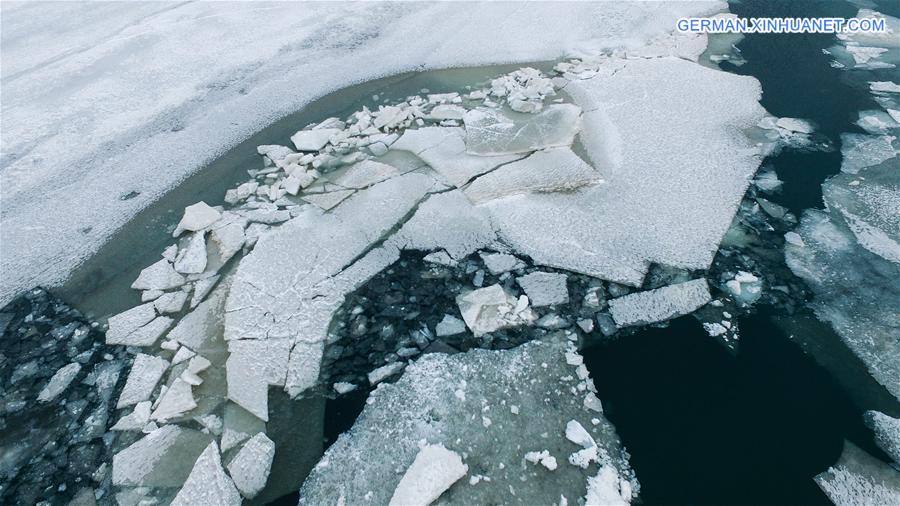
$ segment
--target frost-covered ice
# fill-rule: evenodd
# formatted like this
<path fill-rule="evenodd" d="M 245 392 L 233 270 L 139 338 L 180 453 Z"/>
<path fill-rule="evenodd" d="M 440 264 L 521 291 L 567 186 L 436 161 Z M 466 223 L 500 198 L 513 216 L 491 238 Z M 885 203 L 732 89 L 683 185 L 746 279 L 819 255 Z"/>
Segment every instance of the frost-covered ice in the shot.
<path fill-rule="evenodd" d="M 556 147 L 563 147 L 571 145 L 575 136 L 581 129 L 581 108 L 572 104 L 554 104 L 535 114 L 507 114 L 495 109 L 474 109 L 467 112 L 464 119 L 465 127 L 465 147 L 467 153 L 485 156 L 494 156 L 511 155 Z"/>
<path fill-rule="evenodd" d="M 227 465 L 228 471 L 235 485 L 243 496 L 252 499 L 263 489 L 268 478 L 275 452 L 275 444 L 263 433 L 258 433 L 247 441 Z"/>
<path fill-rule="evenodd" d="M 130 372 L 117 403 L 118 409 L 133 405 L 149 399 L 157 384 L 169 366 L 168 362 L 164 358 L 139 353 L 135 358 Z"/>
<path fill-rule="evenodd" d="M 690 313 L 708 303 L 711 299 L 706 280 L 702 278 L 652 290 L 630 294 L 609 301 L 610 312 L 616 324 L 620 327 L 658 322 Z"/>
<path fill-rule="evenodd" d="M 642 44 L 642 35 L 671 29 L 678 17 L 716 11 L 721 2 L 656 6 L 620 4 L 537 4 L 511 11 L 501 4 L 479 3 L 461 9 L 449 4 L 313 4 L 302 10 L 279 4 L 246 5 L 236 9 L 213 3 L 176 5 L 148 4 L 142 6 L 69 4 L 62 8 L 44 4 L 3 5 L 4 138 L 3 143 L 3 241 L 2 304 L 24 287 L 59 283 L 71 268 L 97 249 L 107 236 L 173 185 L 266 124 L 345 84 L 409 70 L 553 58 L 572 47 Z M 408 26 L 429 26 L 416 37 L 409 38 Z M 123 202 L 118 197 L 133 188 L 140 196 Z M 52 183 L 65 177 L 65 189 Z M 266 37 L 259 37 L 260 26 L 266 27 Z M 340 33 L 338 40 L 320 35 Z M 494 29 L 501 19 L 505 30 Z M 91 225 L 90 235 L 80 232 Z M 392 57 L 382 57 L 388 47 Z"/>
<path fill-rule="evenodd" d="M 499 283 L 491 286 L 477 289 L 457 296 L 457 303 L 466 324 L 476 337 L 501 329 L 519 326 L 533 322 L 537 317 L 530 308 L 528 297 L 524 296 L 518 298 L 508 293 Z"/>
<path fill-rule="evenodd" d="M 900 464 L 900 419 L 892 417 L 880 412 L 874 411 L 867 411 L 864 415 L 866 425 L 873 431 L 876 444 L 889 455 L 894 462 Z"/>
<path fill-rule="evenodd" d="M 59 369 L 51 378 L 45 387 L 39 393 L 37 400 L 43 402 L 48 402 L 53 400 L 69 387 L 69 386 L 81 370 L 81 364 L 75 362 L 67 365 Z"/>
<path fill-rule="evenodd" d="M 568 289 L 566 285 L 567 277 L 565 274 L 541 272 L 534 272 L 515 279 L 529 298 L 532 305 L 536 307 L 567 303 L 569 299 Z"/>
<path fill-rule="evenodd" d="M 196 461 L 187 479 L 172 502 L 172 506 L 195 506 L 200 504 L 212 506 L 239 506 L 242 501 L 238 491 L 231 479 L 225 472 L 222 466 L 218 447 L 215 442 L 211 442 Z"/>
<path fill-rule="evenodd" d="M 900 503 L 900 472 L 863 451 L 848 441 L 845 441 L 843 451 L 838 462 L 827 470 L 815 477 L 816 483 L 836 506 L 886 505 Z"/>
<path fill-rule="evenodd" d="M 461 457 L 461 463 L 453 464 L 459 476 L 460 464 L 468 466 L 470 480 L 452 480 L 440 472 L 439 481 L 450 486 L 440 496 L 439 503 L 468 504 L 503 504 L 517 499 L 529 504 L 559 504 L 561 495 L 572 505 L 587 492 L 588 481 L 600 468 L 610 467 L 618 487 L 637 492 L 637 486 L 611 425 L 598 414 L 583 407 L 583 396 L 575 386 L 578 380 L 566 381 L 574 376 L 576 367 L 566 363 L 567 338 L 557 333 L 545 341 L 532 342 L 507 351 L 474 350 L 457 355 L 427 354 L 409 366 L 398 382 L 377 388 L 351 430 L 338 438 L 306 480 L 300 492 L 300 504 L 387 504 L 424 445 L 440 445 Z M 566 463 L 567 456 L 583 447 L 566 439 L 567 423 L 575 419 L 594 442 L 598 461 L 586 469 Z M 555 458 L 559 466 L 553 471 L 544 466 L 526 466 L 525 454 L 530 451 L 548 452 L 541 459 Z M 584 391 L 594 390 L 590 378 L 584 379 Z M 589 422 L 594 417 L 600 421 L 596 425 Z"/>

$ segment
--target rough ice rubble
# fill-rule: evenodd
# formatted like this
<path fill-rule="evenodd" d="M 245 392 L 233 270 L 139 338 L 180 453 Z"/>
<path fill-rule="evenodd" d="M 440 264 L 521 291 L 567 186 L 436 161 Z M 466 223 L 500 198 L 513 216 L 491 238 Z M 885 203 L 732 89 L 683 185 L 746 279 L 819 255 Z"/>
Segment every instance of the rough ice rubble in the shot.
<path fill-rule="evenodd" d="M 528 297 L 524 296 L 516 297 L 508 293 L 497 283 L 491 286 L 474 290 L 457 296 L 457 304 L 466 324 L 476 337 L 501 329 L 523 325 L 533 322 L 536 317 L 529 307 Z"/>
<path fill-rule="evenodd" d="M 422 445 L 440 445 L 459 454 L 473 479 L 456 481 L 440 496 L 440 500 L 463 504 L 506 503 L 522 500 L 536 504 L 558 504 L 562 495 L 571 505 L 587 494 L 588 480 L 604 468 L 613 474 L 616 490 L 626 490 L 628 503 L 637 486 L 610 424 L 597 413 L 583 407 L 583 397 L 594 389 L 590 379 L 574 379 L 575 366 L 567 364 L 566 355 L 578 356 L 559 332 L 546 342 L 531 342 L 511 350 L 499 351 L 474 350 L 458 355 L 429 354 L 409 366 L 399 381 L 376 389 L 352 429 L 338 438 L 307 479 L 300 491 L 300 504 L 388 502 L 400 482 L 403 471 L 414 461 Z M 566 427 L 573 420 L 578 422 L 596 443 L 597 462 L 585 469 L 567 463 L 568 456 L 583 447 L 566 439 Z M 534 449 L 535 441 L 559 462 L 557 469 L 527 464 L 526 455 Z M 590 422 L 593 417 L 601 420 L 596 426 Z M 574 388 L 583 381 L 585 389 Z M 370 456 L 381 455 L 377 463 Z M 545 399 L 553 399 L 552 409 Z"/>
<path fill-rule="evenodd" d="M 81 370 L 81 364 L 74 362 L 59 369 L 51 378 L 45 387 L 39 393 L 37 400 L 41 402 L 48 402 L 53 400 L 64 391 L 65 391 Z"/>
<path fill-rule="evenodd" d="M 900 503 L 900 474 L 890 466 L 871 456 L 848 441 L 845 441 L 843 451 L 838 462 L 827 470 L 815 477 L 815 482 L 836 506 L 888 505 Z"/>
<path fill-rule="evenodd" d="M 572 81 L 565 89 L 584 110 L 581 140 L 593 165 L 599 170 L 606 184 L 590 186 L 573 194 L 528 194 L 485 203 L 502 240 L 538 263 L 592 275 L 635 286 L 640 285 L 651 261 L 679 267 L 699 269 L 707 268 L 761 157 L 739 130 L 755 125 L 765 113 L 758 103 L 759 86 L 756 80 L 713 70 L 682 60 L 662 58 L 627 60 L 622 68 L 610 76 L 600 75 L 587 80 Z"/>
<path fill-rule="evenodd" d="M 856 174 L 840 174 L 823 183 L 823 196 L 828 211 L 806 210 L 796 232 L 802 240 L 785 245 L 786 262 L 793 272 L 807 282 L 816 295 L 811 304 L 818 317 L 830 323 L 846 344 L 867 366 L 871 375 L 893 395 L 900 398 L 900 322 L 895 308 L 900 307 L 900 265 L 897 261 L 897 246 L 900 242 L 900 228 L 897 223 L 896 204 L 900 185 L 895 166 L 878 166 L 860 169 Z"/>
<path fill-rule="evenodd" d="M 705 277 L 686 282 L 667 286 L 657 289 L 630 294 L 609 301 L 610 313 L 618 327 L 653 323 L 669 319 L 692 312 L 709 302 L 711 298 Z"/>

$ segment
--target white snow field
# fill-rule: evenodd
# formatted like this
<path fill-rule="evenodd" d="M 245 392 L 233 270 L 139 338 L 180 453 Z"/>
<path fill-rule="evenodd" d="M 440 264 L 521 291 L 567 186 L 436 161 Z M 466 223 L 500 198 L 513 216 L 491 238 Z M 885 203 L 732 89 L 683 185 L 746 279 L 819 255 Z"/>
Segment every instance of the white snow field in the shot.
<path fill-rule="evenodd" d="M 671 30 L 677 17 L 715 12 L 725 7 L 723 2 L 647 3 L 360 3 L 104 3 L 2 2 L 0 86 L 3 118 L 0 229 L 0 305 L 6 305 L 16 294 L 35 285 L 56 286 L 135 214 L 208 162 L 271 122 L 340 87 L 404 71 L 556 58 L 604 48 L 640 46 L 655 34 Z M 123 201 L 120 196 L 133 190 L 141 194 Z"/>

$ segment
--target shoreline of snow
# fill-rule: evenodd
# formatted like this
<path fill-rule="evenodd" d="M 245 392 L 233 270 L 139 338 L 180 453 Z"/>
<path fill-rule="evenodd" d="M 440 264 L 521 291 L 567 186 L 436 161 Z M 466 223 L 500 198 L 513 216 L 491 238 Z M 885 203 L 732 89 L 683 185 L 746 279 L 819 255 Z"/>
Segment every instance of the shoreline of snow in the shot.
<path fill-rule="evenodd" d="M 463 11 L 455 4 L 306 5 L 302 12 L 289 4 L 255 4 L 245 9 L 224 10 L 221 5 L 200 3 L 145 13 L 112 5 L 100 10 L 86 4 L 3 4 L 3 156 L 0 174 L 4 194 L 0 226 L 0 305 L 32 286 L 58 287 L 76 267 L 93 255 L 131 218 L 213 160 L 258 131 L 324 95 L 350 85 L 408 71 L 552 59 L 587 49 L 640 44 L 650 35 L 671 30 L 679 16 L 718 12 L 725 6 L 719 2 L 654 5 L 608 3 L 590 4 L 473 4 Z M 83 41 L 84 25 L 109 35 Z M 430 27 L 420 37 L 408 38 L 408 27 Z M 125 201 L 120 196 L 133 190 L 141 194 Z M 495 33 L 496 19 L 503 19 L 504 31 Z"/>

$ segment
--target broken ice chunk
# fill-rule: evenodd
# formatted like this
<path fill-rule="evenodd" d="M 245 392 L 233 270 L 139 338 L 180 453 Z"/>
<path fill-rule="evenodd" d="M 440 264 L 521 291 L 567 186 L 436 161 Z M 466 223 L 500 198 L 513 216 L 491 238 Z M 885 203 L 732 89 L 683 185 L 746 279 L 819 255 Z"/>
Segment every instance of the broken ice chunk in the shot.
<path fill-rule="evenodd" d="M 233 215 L 229 215 L 230 219 L 225 223 L 212 229 L 210 236 L 213 245 L 217 248 L 220 262 L 224 264 L 240 251 L 245 242 L 245 236 L 244 231 L 248 221 Z"/>
<path fill-rule="evenodd" d="M 652 290 L 635 293 L 614 299 L 609 301 L 610 312 L 618 327 L 646 324 L 665 320 L 690 313 L 708 303 L 711 299 L 706 280 L 702 278 L 686 282 L 675 284 Z"/>
<path fill-rule="evenodd" d="M 502 164 L 510 162 L 522 157 L 522 155 L 490 156 L 477 156 L 466 153 L 466 143 L 464 139 L 464 129 L 456 127 L 426 127 L 413 130 L 407 130 L 390 149 L 409 151 L 417 155 L 437 172 L 448 182 L 458 187 L 463 185 L 473 178 L 490 170 Z"/>
<path fill-rule="evenodd" d="M 169 362 L 162 358 L 141 353 L 136 356 L 132 365 L 131 370 L 118 400 L 116 407 L 118 409 L 139 403 L 148 400 L 164 372 L 169 367 Z"/>
<path fill-rule="evenodd" d="M 249 339 L 247 340 L 231 340 L 228 345 L 230 354 L 226 363 L 228 398 L 263 420 L 268 422 L 268 406 L 267 402 L 269 385 L 284 386 L 292 343 L 289 339 Z"/>
<path fill-rule="evenodd" d="M 734 278 L 725 283 L 725 291 L 731 294 L 737 303 L 742 306 L 749 306 L 756 302 L 762 294 L 762 281 L 757 277 L 751 273 L 743 271 L 739 271 Z"/>
<path fill-rule="evenodd" d="M 260 432 L 248 440 L 227 465 L 228 471 L 233 480 L 235 485 L 244 497 L 252 499 L 264 488 L 270 472 L 275 450 L 275 444 L 264 433 Z"/>
<path fill-rule="evenodd" d="M 370 385 L 375 385 L 396 374 L 403 370 L 406 365 L 402 362 L 393 362 L 395 363 L 388 364 L 375 369 L 368 373 L 368 378 Z"/>
<path fill-rule="evenodd" d="M 900 85 L 890 81 L 869 81 L 871 92 L 890 93 L 900 93 Z"/>
<path fill-rule="evenodd" d="M 531 192 L 571 191 L 584 186 L 601 182 L 600 174 L 566 147 L 537 152 L 524 159 L 504 165 L 489 173 L 478 177 L 465 189 L 465 193 L 475 204 L 512 195 Z"/>
<path fill-rule="evenodd" d="M 400 170 L 391 165 L 371 160 L 364 160 L 329 174 L 328 179 L 335 184 L 348 189 L 362 189 L 390 178 L 401 174 Z"/>
<path fill-rule="evenodd" d="M 530 323 L 538 318 L 528 306 L 527 296 L 523 298 L 524 303 L 514 296 L 507 293 L 499 283 L 491 286 L 457 296 L 456 301 L 466 324 L 476 337 L 498 330 Z"/>
<path fill-rule="evenodd" d="M 836 464 L 814 478 L 815 482 L 836 506 L 882 505 L 900 504 L 900 474 L 896 470 L 857 447 L 848 441 L 844 441 L 844 447 L 840 458 Z"/>
<path fill-rule="evenodd" d="M 114 344 L 151 321 L 157 316 L 154 307 L 154 303 L 150 302 L 145 304 L 140 305 L 113 316 L 108 319 L 108 329 L 106 333 L 107 343 Z"/>
<path fill-rule="evenodd" d="M 321 128 L 310 130 L 301 130 L 292 135 L 290 139 L 298 151 L 317 151 L 322 149 L 329 141 L 333 136 L 342 130 L 334 128 Z"/>
<path fill-rule="evenodd" d="M 191 471 L 192 464 L 210 442 L 210 436 L 196 430 L 188 429 L 175 425 L 167 425 L 157 429 L 118 453 L 113 457 L 112 472 L 112 483 L 117 486 L 177 487 L 183 484 Z"/>
<path fill-rule="evenodd" d="M 520 269 L 525 267 L 525 264 L 515 256 L 503 253 L 481 253 L 480 255 L 485 265 L 492 274 L 497 275 L 507 272 Z"/>
<path fill-rule="evenodd" d="M 200 231 L 192 234 L 187 245 L 179 254 L 173 266 L 177 272 L 184 274 L 196 274 L 204 271 L 207 263 L 207 257 L 205 235 L 205 231 Z"/>
<path fill-rule="evenodd" d="M 891 144 L 897 139 L 893 136 L 874 136 L 870 135 L 845 133 L 841 135 L 842 155 L 841 171 L 850 174 L 857 174 L 861 168 L 877 165 L 898 155 L 896 151 Z"/>
<path fill-rule="evenodd" d="M 404 474 L 394 492 L 389 504 L 393 506 L 426 506 L 437 500 L 439 496 L 468 472 L 468 466 L 463 463 L 461 457 L 455 452 L 446 448 L 441 444 L 423 446 L 413 462 Z"/>
<path fill-rule="evenodd" d="M 535 114 L 520 114 L 512 116 L 495 109 L 478 108 L 467 112 L 464 119 L 466 132 L 465 141 L 467 153 L 479 155 L 504 155 L 528 152 L 553 147 L 561 147 L 570 146 L 581 127 L 581 108 L 572 104 L 554 104 Z"/>
<path fill-rule="evenodd" d="M 437 121 L 446 120 L 460 120 L 464 117 L 466 110 L 458 105 L 441 104 L 434 107 L 429 114 L 430 118 Z"/>
<path fill-rule="evenodd" d="M 348 189 L 346 190 L 337 190 L 325 193 L 315 194 L 305 194 L 302 198 L 306 201 L 317 206 L 323 210 L 327 211 L 335 207 L 353 194 L 355 190 Z"/>
<path fill-rule="evenodd" d="M 192 394 L 192 385 L 178 377 L 172 384 L 162 395 L 156 408 L 151 415 L 151 419 L 158 421 L 165 422 L 173 418 L 179 417 L 198 406 Z"/>
<path fill-rule="evenodd" d="M 184 231 L 199 231 L 211 225 L 218 220 L 221 216 L 220 212 L 201 201 L 195 204 L 186 207 L 182 218 L 176 227 L 173 236 L 177 237 Z"/>
<path fill-rule="evenodd" d="M 442 320 L 435 326 L 435 336 L 442 337 L 456 335 L 465 332 L 466 326 L 464 322 L 452 315 L 445 314 Z"/>
<path fill-rule="evenodd" d="M 181 311 L 188 297 L 188 292 L 181 290 L 173 292 L 165 293 L 153 302 L 154 306 L 157 312 L 161 314 L 168 314 L 177 313 Z"/>
<path fill-rule="evenodd" d="M 265 431 L 265 422 L 252 414 L 235 403 L 229 402 L 225 405 L 223 420 L 223 429 L 221 442 L 222 446 L 222 451 L 227 451 L 256 434 Z"/>
<path fill-rule="evenodd" d="M 171 318 L 160 316 L 145 325 L 122 337 L 116 336 L 112 338 L 107 333 L 106 344 L 116 344 L 128 346 L 151 346 L 167 331 L 173 322 Z"/>
<path fill-rule="evenodd" d="M 517 283 L 521 286 L 530 300 L 533 307 L 539 307 L 567 303 L 569 299 L 568 291 L 566 286 L 567 278 L 566 274 L 542 272 L 535 272 L 516 278 Z"/>
<path fill-rule="evenodd" d="M 184 276 L 175 271 L 170 261 L 165 258 L 142 270 L 138 278 L 132 283 L 131 288 L 139 290 L 165 290 L 178 287 L 184 284 L 185 280 Z"/>
<path fill-rule="evenodd" d="M 430 195 L 419 207 L 415 215 L 410 218 L 395 236 L 396 243 L 404 249 L 430 251 L 442 247 L 451 258 L 462 258 L 474 252 L 479 248 L 487 246 L 497 239 L 486 212 L 473 206 L 460 190 L 453 190 L 443 193 Z"/>
<path fill-rule="evenodd" d="M 239 506 L 242 501 L 239 493 L 234 484 L 222 467 L 218 445 L 213 440 L 197 459 L 187 479 L 170 505 L 175 506 L 196 506 L 202 504 L 206 506 Z"/>
<path fill-rule="evenodd" d="M 117 422 L 110 430 L 119 431 L 136 431 L 140 430 L 148 423 L 151 412 L 151 401 L 143 401 L 136 404 L 132 412 L 127 415 L 120 418 Z"/>
<path fill-rule="evenodd" d="M 67 389 L 81 369 L 81 364 L 74 362 L 59 369 L 40 392 L 36 400 L 42 402 L 48 402 L 53 400 Z"/>
<path fill-rule="evenodd" d="M 877 445 L 889 455 L 894 462 L 900 464 L 900 419 L 891 417 L 883 413 L 876 411 L 867 411 L 864 415 L 865 423 L 874 433 L 874 439 Z"/>

